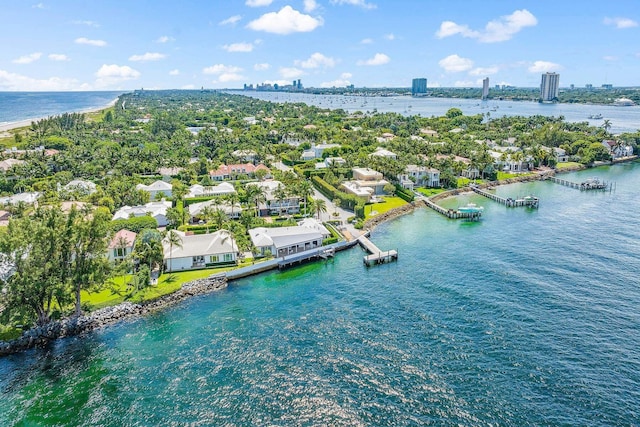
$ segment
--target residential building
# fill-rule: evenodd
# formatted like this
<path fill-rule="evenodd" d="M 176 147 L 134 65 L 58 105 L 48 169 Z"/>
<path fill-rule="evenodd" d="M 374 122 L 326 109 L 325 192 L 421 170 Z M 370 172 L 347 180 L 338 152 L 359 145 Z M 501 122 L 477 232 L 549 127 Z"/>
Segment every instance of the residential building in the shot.
<path fill-rule="evenodd" d="M 559 89 L 559 74 L 552 72 L 548 72 L 542 75 L 541 86 L 541 92 L 540 99 L 544 102 L 552 101 L 558 97 Z"/>
<path fill-rule="evenodd" d="M 214 199 L 206 201 L 190 204 L 188 208 L 191 223 L 196 223 L 202 220 L 205 221 L 208 219 L 203 217 L 203 212 L 208 206 L 212 211 L 221 210 L 231 219 L 238 219 L 243 209 L 239 203 L 232 204 L 228 203 L 219 203 Z"/>
<path fill-rule="evenodd" d="M 24 162 L 26 161 L 12 158 L 9 158 L 4 160 L 0 161 L 0 170 L 4 171 L 5 173 L 9 171 L 12 167 L 26 163 Z"/>
<path fill-rule="evenodd" d="M 137 235 L 136 233 L 125 229 L 121 229 L 114 235 L 109 244 L 107 254 L 109 260 L 113 262 L 122 261 L 133 252 L 133 249 Z"/>
<path fill-rule="evenodd" d="M 167 239 L 163 239 L 164 259 L 165 271 L 170 272 L 189 270 L 210 267 L 220 265 L 237 263 L 238 255 L 238 247 L 235 240 L 230 232 L 226 230 L 220 230 L 209 234 L 188 234 L 178 231 L 172 231 L 178 235 L 180 241 L 180 245 L 171 245 Z"/>
<path fill-rule="evenodd" d="M 253 244 L 261 255 L 271 254 L 277 257 L 281 257 L 322 247 L 321 246 L 324 238 L 322 232 L 309 226 L 298 226 L 267 228 L 262 227 L 249 230 L 249 234 Z"/>
<path fill-rule="evenodd" d="M 390 159 L 397 159 L 397 155 L 394 153 L 381 147 L 377 147 L 376 150 L 369 156 L 375 156 L 382 157 Z"/>
<path fill-rule="evenodd" d="M 90 181 L 77 179 L 69 182 L 62 188 L 67 192 L 75 192 L 83 194 L 88 195 L 92 194 L 97 191 L 96 184 Z"/>
<path fill-rule="evenodd" d="M 548 153 L 552 154 L 556 162 L 557 163 L 561 163 L 568 162 L 569 160 L 569 156 L 564 149 L 557 147 L 551 147 L 541 146 L 540 148 L 544 151 Z"/>
<path fill-rule="evenodd" d="M 258 156 L 256 152 L 252 150 L 236 150 L 232 152 L 233 156 L 244 162 L 255 162 Z"/>
<path fill-rule="evenodd" d="M 190 187 L 188 192 L 185 196 L 185 198 L 205 197 L 214 196 L 222 196 L 230 194 L 235 194 L 236 191 L 232 183 L 227 182 L 223 182 L 218 185 L 214 186 L 203 186 L 199 184 L 195 184 Z"/>
<path fill-rule="evenodd" d="M 496 169 L 507 172 L 525 172 L 532 168 L 533 164 L 533 157 L 526 155 L 517 147 L 502 147 L 498 146 L 493 149 L 488 151 L 489 155 L 493 158 L 493 162 Z"/>
<path fill-rule="evenodd" d="M 489 78 L 487 77 L 483 79 L 482 98 L 483 100 L 488 98 L 489 92 Z"/>
<path fill-rule="evenodd" d="M 267 181 L 247 183 L 247 187 L 253 185 L 262 188 L 265 193 L 265 201 L 259 203 L 259 207 L 260 215 L 293 214 L 300 212 L 300 197 L 292 195 L 287 195 L 285 191 L 285 197 L 281 199 L 277 198 L 280 196 L 279 189 L 285 190 L 284 186 L 281 182 L 274 180 L 267 180 Z"/>
<path fill-rule="evenodd" d="M 398 176 L 399 181 L 409 181 L 418 186 L 429 187 L 433 188 L 440 187 L 440 172 L 438 169 L 430 168 L 425 166 L 407 165 L 405 173 Z M 403 185 L 404 188 L 413 189 L 408 187 Z"/>
<path fill-rule="evenodd" d="M 390 183 L 383 179 L 382 173 L 369 168 L 352 168 L 353 180 L 343 183 L 342 186 L 346 192 L 353 194 L 360 197 L 366 197 L 368 202 L 370 200 L 371 196 L 384 194 L 384 186 Z M 368 197 L 364 194 L 367 193 Z"/>
<path fill-rule="evenodd" d="M 112 220 L 125 219 L 133 217 L 150 216 L 156 219 L 159 227 L 167 226 L 168 222 L 166 215 L 168 208 L 171 208 L 173 202 L 163 200 L 159 201 L 150 202 L 144 205 L 134 206 L 124 206 L 114 213 Z"/>
<path fill-rule="evenodd" d="M 375 189 L 371 187 L 362 186 L 356 181 L 347 181 L 343 183 L 342 182 L 341 187 L 346 193 L 355 195 L 356 196 L 362 198 L 367 202 L 369 202 L 374 194 L 375 193 Z"/>
<path fill-rule="evenodd" d="M 326 157 L 323 162 L 316 163 L 315 166 L 316 169 L 320 169 L 329 168 L 333 166 L 337 167 L 341 167 L 345 165 L 346 165 L 346 160 L 340 157 Z"/>
<path fill-rule="evenodd" d="M 602 145 L 608 149 L 611 155 L 614 160 L 619 158 L 628 157 L 633 155 L 633 147 L 629 145 L 625 145 L 616 141 L 612 140 L 603 140 Z"/>
<path fill-rule="evenodd" d="M 313 144 L 309 149 L 304 151 L 301 157 L 303 161 L 304 160 L 311 160 L 317 158 L 322 158 L 325 150 L 332 148 L 340 147 L 340 144 L 323 143 L 321 144 Z"/>
<path fill-rule="evenodd" d="M 149 185 L 140 184 L 136 185 L 136 190 L 141 190 L 147 192 L 150 196 L 150 200 L 158 200 L 162 198 L 171 198 L 172 194 L 172 185 L 164 181 L 158 180 Z"/>
<path fill-rule="evenodd" d="M 265 176 L 270 176 L 270 169 L 262 164 L 256 166 L 251 163 L 246 163 L 242 164 L 220 165 L 215 171 L 210 171 L 210 175 L 212 179 L 220 181 L 224 180 L 235 179 L 242 175 L 250 177 L 255 176 L 255 172 L 259 170 L 264 170 L 268 174 Z"/>
<path fill-rule="evenodd" d="M 427 92 L 427 79 L 425 78 L 416 78 L 412 80 L 412 96 L 426 96 Z"/>
<path fill-rule="evenodd" d="M 4 197 L 0 197 L 0 205 L 16 205 L 22 203 L 29 205 L 37 205 L 37 199 L 41 196 L 41 192 L 22 192 L 24 193 L 13 194 L 15 195 Z"/>

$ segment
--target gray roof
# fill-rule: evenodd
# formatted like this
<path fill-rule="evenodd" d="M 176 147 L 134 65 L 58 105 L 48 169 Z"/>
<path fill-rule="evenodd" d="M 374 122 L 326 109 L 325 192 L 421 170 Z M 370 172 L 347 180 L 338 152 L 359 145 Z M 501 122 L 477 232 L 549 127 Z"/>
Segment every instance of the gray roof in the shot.
<path fill-rule="evenodd" d="M 262 227 L 248 230 L 253 243 L 256 247 L 273 246 L 280 248 L 319 239 L 322 240 L 323 236 L 320 232 L 304 226 L 293 226 L 287 227 L 266 228 Z"/>
<path fill-rule="evenodd" d="M 175 245 L 171 248 L 167 240 L 163 240 L 164 254 L 164 259 L 189 257 L 196 256 L 204 256 L 228 253 L 234 253 L 238 250 L 237 245 L 230 232 L 226 230 L 220 230 L 209 234 L 201 234 L 185 235 L 185 233 L 175 231 L 179 236 L 182 242 L 180 247 Z"/>

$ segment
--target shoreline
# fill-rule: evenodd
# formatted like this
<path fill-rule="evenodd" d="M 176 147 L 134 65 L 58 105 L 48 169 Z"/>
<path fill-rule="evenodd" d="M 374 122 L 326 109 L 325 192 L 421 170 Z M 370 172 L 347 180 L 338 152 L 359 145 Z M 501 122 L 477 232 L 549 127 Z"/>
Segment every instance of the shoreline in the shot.
<path fill-rule="evenodd" d="M 43 117 L 26 119 L 18 121 L 0 124 L 0 133 L 4 133 L 9 131 L 26 127 L 30 126 L 32 122 L 36 122 L 51 116 Z M 114 106 L 119 98 L 119 96 L 104 106 L 98 107 L 93 107 L 81 110 L 75 111 L 71 111 L 65 112 L 68 113 L 78 113 L 82 114 L 93 113 L 108 109 Z M 57 116 L 65 113 L 60 113 L 52 115 L 53 116 Z"/>

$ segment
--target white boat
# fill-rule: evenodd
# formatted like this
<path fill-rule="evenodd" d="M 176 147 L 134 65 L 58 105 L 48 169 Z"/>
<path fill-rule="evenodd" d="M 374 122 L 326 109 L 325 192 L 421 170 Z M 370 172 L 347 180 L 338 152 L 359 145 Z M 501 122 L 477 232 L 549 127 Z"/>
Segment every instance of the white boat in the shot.
<path fill-rule="evenodd" d="M 480 213 L 485 209 L 481 206 L 477 206 L 476 204 L 472 203 L 468 203 L 467 205 L 459 207 L 458 211 L 462 213 Z"/>
<path fill-rule="evenodd" d="M 591 119 L 601 119 L 603 118 L 602 114 L 598 114 L 600 113 L 596 114 L 592 114 L 591 116 L 590 114 L 588 118 Z"/>

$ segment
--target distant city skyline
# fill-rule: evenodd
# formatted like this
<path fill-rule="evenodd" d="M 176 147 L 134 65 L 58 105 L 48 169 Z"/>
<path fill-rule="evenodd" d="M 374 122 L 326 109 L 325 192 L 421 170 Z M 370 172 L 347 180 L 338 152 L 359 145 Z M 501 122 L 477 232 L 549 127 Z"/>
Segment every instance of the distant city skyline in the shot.
<path fill-rule="evenodd" d="M 621 0 L 604 5 L 600 2 L 579 3 L 526 0 L 515 4 L 498 0 L 457 4 L 448 1 L 392 0 L 231 0 L 227 2 L 146 0 L 124 3 L 98 0 L 83 4 L 70 0 L 24 2 L 9 0 L 2 5 L 3 21 L 0 34 L 4 46 L 0 54 L 0 91 L 28 91 L 226 88 L 242 88 L 244 84 L 270 84 L 289 85 L 300 78 L 305 87 L 410 87 L 416 75 L 428 78 L 428 87 L 483 87 L 483 79 L 489 76 L 496 86 L 539 87 L 541 74 L 552 72 L 562 73 L 562 87 L 611 84 L 615 87 L 640 86 L 640 9 L 636 0 Z"/>

